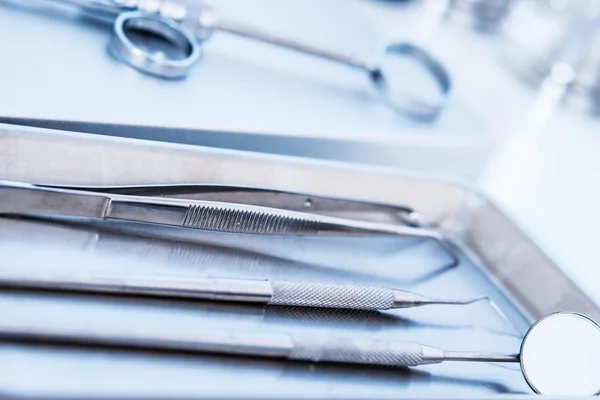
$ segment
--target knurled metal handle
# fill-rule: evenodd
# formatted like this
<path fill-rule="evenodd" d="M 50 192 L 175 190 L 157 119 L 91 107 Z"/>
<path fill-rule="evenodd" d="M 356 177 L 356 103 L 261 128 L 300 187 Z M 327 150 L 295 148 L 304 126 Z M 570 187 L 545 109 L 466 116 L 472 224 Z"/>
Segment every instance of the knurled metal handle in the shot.
<path fill-rule="evenodd" d="M 293 337 L 294 348 L 287 357 L 291 359 L 318 362 L 335 362 L 404 367 L 417 366 L 423 364 L 423 349 L 421 345 L 410 343 L 397 343 L 379 340 L 371 340 L 367 339 L 335 337 L 331 338 L 303 337 Z"/>
<path fill-rule="evenodd" d="M 393 290 L 387 288 L 353 285 L 344 285 L 313 283 L 275 281 L 271 283 L 273 290 L 273 294 L 268 304 L 276 305 L 299 306 L 329 308 L 359 309 L 366 310 L 382 310 L 391 309 L 394 305 L 394 294 Z"/>
<path fill-rule="evenodd" d="M 311 220 L 275 214 L 270 214 L 265 212 L 204 205 L 192 205 L 188 209 L 181 224 L 185 227 L 226 232 L 261 234 L 270 234 L 281 235 L 285 234 L 306 235 L 313 235 L 317 233 L 321 224 Z"/>

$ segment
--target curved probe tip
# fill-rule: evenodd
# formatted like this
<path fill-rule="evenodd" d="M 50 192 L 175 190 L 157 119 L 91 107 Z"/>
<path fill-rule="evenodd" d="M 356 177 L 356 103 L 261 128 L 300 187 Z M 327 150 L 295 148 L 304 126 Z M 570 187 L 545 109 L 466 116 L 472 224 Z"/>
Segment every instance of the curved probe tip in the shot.
<path fill-rule="evenodd" d="M 440 305 L 468 305 L 477 302 L 485 300 L 489 300 L 488 296 L 483 296 L 466 299 L 459 300 L 451 299 L 441 299 L 431 298 L 424 296 L 416 296 L 416 306 L 437 304 Z"/>

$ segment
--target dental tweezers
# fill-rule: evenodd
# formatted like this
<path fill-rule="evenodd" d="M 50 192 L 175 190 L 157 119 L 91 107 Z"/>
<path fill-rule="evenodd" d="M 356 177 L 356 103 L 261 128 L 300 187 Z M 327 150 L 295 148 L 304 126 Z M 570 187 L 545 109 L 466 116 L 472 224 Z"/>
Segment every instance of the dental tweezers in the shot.
<path fill-rule="evenodd" d="M 166 184 L 161 185 L 128 185 L 120 186 L 40 185 L 50 188 L 88 191 L 92 192 L 139 196 L 148 196 L 245 204 L 294 211 L 308 212 L 325 215 L 342 215 L 363 220 L 382 221 L 404 224 L 410 226 L 423 228 L 432 225 L 417 211 L 407 206 L 403 206 L 321 196 L 309 195 L 302 193 L 245 186 L 209 184 Z"/>
<path fill-rule="evenodd" d="M 452 247 L 442 234 L 434 230 L 411 226 L 416 223 L 395 224 L 345 218 L 271 206 L 285 203 L 286 193 L 257 189 L 221 187 L 210 186 L 211 190 L 199 190 L 199 186 L 193 187 L 200 199 L 188 198 L 191 187 L 171 186 L 166 195 L 158 196 L 160 187 L 99 188 L 89 187 L 72 188 L 36 185 L 0 180 L 0 214 L 36 216 L 113 219 L 225 232 L 271 235 L 289 235 L 304 236 L 327 235 L 379 235 L 404 236 L 433 239 L 439 243 L 452 259 L 452 265 L 458 264 L 459 260 Z M 392 210 L 398 215 L 416 215 L 408 208 L 393 208 L 366 203 L 362 209 Z M 357 202 L 329 198 L 329 205 L 340 204 L 352 205 L 360 210 Z M 261 201 L 263 205 L 240 203 L 245 197 L 255 203 Z M 209 193 L 220 201 L 201 199 Z M 298 194 L 287 193 L 287 198 L 298 198 Z M 307 206 L 307 200 L 313 201 L 310 197 L 302 203 Z M 222 201 L 227 199 L 237 202 Z"/>
<path fill-rule="evenodd" d="M 359 285 L 241 279 L 166 279 L 139 277 L 119 278 L 77 274 L 64 275 L 31 273 L 15 275 L 2 270 L 0 274 L 0 287 L 50 290 L 57 291 L 137 295 L 189 299 L 196 299 L 253 303 L 290 306 L 368 310 L 383 310 L 414 307 L 434 304 L 459 305 L 468 304 L 488 298 L 482 297 L 461 300 L 437 299 L 406 291 L 383 287 Z"/>

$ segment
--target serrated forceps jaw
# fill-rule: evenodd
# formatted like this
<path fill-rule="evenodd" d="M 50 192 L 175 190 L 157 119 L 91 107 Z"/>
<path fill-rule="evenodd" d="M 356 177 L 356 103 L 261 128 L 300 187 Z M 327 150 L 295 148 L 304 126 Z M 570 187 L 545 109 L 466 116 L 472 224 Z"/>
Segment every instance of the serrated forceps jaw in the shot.
<path fill-rule="evenodd" d="M 159 185 L 84 186 L 80 185 L 40 185 L 50 188 L 77 190 L 135 196 L 173 198 L 188 200 L 200 200 L 253 205 L 285 210 L 302 212 L 376 222 L 385 222 L 423 228 L 432 227 L 434 224 L 417 211 L 408 206 L 382 203 L 288 191 L 238 185 L 200 184 L 163 184 Z"/>
<path fill-rule="evenodd" d="M 458 265 L 459 259 L 451 245 L 438 231 L 399 225 L 354 220 L 323 215 L 252 205 L 201 200 L 125 195 L 78 190 L 53 188 L 9 181 L 0 181 L 0 214 L 25 215 L 39 215 L 112 219 L 234 233 L 273 235 L 315 236 L 320 235 L 371 235 L 404 236 L 431 239 L 437 241 L 452 258 L 452 265 Z"/>

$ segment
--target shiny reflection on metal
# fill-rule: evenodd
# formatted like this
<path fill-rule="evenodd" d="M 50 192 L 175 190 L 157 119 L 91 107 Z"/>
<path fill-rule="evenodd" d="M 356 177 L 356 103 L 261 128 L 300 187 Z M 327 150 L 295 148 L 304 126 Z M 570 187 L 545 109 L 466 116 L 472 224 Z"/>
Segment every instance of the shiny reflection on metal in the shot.
<path fill-rule="evenodd" d="M 429 219 L 436 221 L 454 237 L 469 257 L 459 272 L 466 272 L 471 258 L 484 271 L 480 279 L 478 274 L 464 274 L 471 285 L 482 284 L 502 309 L 523 335 L 532 320 L 560 309 L 580 311 L 599 319 L 598 306 L 566 276 L 567 269 L 562 269 L 494 203 L 472 189 L 418 176 L 366 169 L 334 166 L 278 157 L 260 156 L 195 147 L 177 148 L 141 141 L 112 139 L 93 135 L 65 134 L 37 129 L 4 126 L 3 140 L 8 151 L 4 156 L 3 178 L 36 182 L 71 184 L 118 184 L 124 182 L 211 182 L 224 184 L 234 182 L 257 186 L 267 177 L 280 187 L 307 192 L 409 205 L 418 209 Z M 496 374 L 484 365 L 482 373 L 472 379 L 464 378 L 473 368 L 416 371 L 357 368 L 352 369 L 375 379 L 385 375 L 389 385 L 395 378 L 403 395 L 418 395 L 433 388 L 422 387 L 415 374 L 435 384 L 442 382 L 454 384 L 467 380 L 474 388 L 485 384 L 485 390 L 514 393 L 515 387 L 529 390 L 520 376 L 511 372 L 508 381 L 501 376 L 504 370 L 495 366 Z M 282 370 L 328 370 L 344 380 L 334 381 L 326 376 L 321 376 L 327 388 L 347 383 L 350 372 L 338 365 L 300 365 L 276 363 L 278 378 Z M 464 349 L 460 339 L 463 335 L 446 335 L 442 332 L 442 337 L 448 348 Z M 185 232 L 185 241 L 192 236 L 188 230 L 166 227 L 144 227 L 144 231 L 155 229 Z M 490 316 L 477 307 L 473 307 L 471 315 L 480 322 Z M 525 315 L 527 320 L 508 303 L 506 297 L 511 298 Z M 490 288 L 487 276 L 492 281 L 500 283 L 502 291 Z M 232 236 L 208 233 L 199 235 L 205 238 Z M 305 386 L 311 386 L 319 377 L 311 373 L 311 380 L 307 380 Z M 168 172 L 148 165 L 171 165 Z M 248 368 L 256 371 L 256 360 L 247 360 Z M 375 390 L 377 386 L 366 380 L 359 383 Z M 129 298 L 118 301 L 145 302 L 151 301 Z M 100 221 L 95 226 L 122 225 Z M 214 303 L 215 306 L 239 306 L 232 303 Z M 257 381 L 272 382 L 271 375 L 265 379 L 257 376 Z M 98 171 L 98 162 L 111 167 Z M 553 287 L 552 296 L 545 295 L 548 287 Z M 117 328 L 117 324 L 107 324 L 106 328 Z M 77 296 L 75 300 L 82 303 L 84 296 Z M 131 165 L 143 165 L 143 168 L 132 169 Z M 68 392 L 69 382 L 65 381 L 63 386 Z M 409 379 L 403 379 L 404 374 L 411 374 Z M 152 301 L 153 306 L 164 302 Z M 480 326 L 465 327 L 478 330 Z M 542 279 L 547 285 L 538 285 Z M 491 343 L 486 349 L 495 349 Z"/>
<path fill-rule="evenodd" d="M 482 301 L 489 301 L 488 296 L 482 296 L 459 300 L 433 298 L 419 294 L 400 291 L 394 291 L 394 308 L 415 307 L 430 305 L 467 305 Z"/>
<path fill-rule="evenodd" d="M 202 200 L 245 204 L 297 211 L 302 211 L 334 216 L 344 216 L 350 218 L 377 222 L 400 223 L 415 227 L 427 227 L 431 225 L 418 211 L 406 206 L 321 196 L 305 193 L 301 193 L 279 190 L 231 185 L 216 185 L 202 184 L 186 185 L 173 184 L 169 185 L 133 185 L 111 186 L 53 185 L 38 185 L 45 187 L 52 188 L 138 196 L 149 196 L 195 200 Z"/>
<path fill-rule="evenodd" d="M 377 74 L 372 75 L 373 82 L 382 97 L 382 101 L 399 114 L 406 114 L 414 119 L 426 122 L 430 121 L 438 115 L 445 105 L 445 101 L 451 90 L 451 80 L 445 67 L 442 63 L 434 58 L 430 53 L 419 47 L 409 43 L 388 43 L 383 48 L 382 54 L 388 58 L 393 57 L 407 57 L 417 61 L 421 65 L 425 68 L 434 79 L 438 87 L 439 93 L 436 94 L 436 100 L 432 101 L 423 100 L 422 98 L 414 98 L 407 96 L 406 92 L 397 86 L 394 82 L 387 79 L 390 74 L 385 72 L 385 68 L 386 64 L 385 60 L 380 61 L 381 69 Z"/>
<path fill-rule="evenodd" d="M 56 216 L 113 219 L 225 232 L 271 235 L 294 235 L 298 236 L 331 235 L 370 235 L 405 236 L 435 240 L 445 249 L 452 260 L 452 265 L 457 265 L 459 260 L 452 246 L 440 232 L 434 230 L 333 217 L 322 215 L 243 204 L 215 202 L 211 201 L 121 195 L 44 187 L 17 182 L 0 181 L 0 214 L 11 215 Z"/>
<path fill-rule="evenodd" d="M 57 342 L 61 343 L 124 347 L 192 352 L 212 352 L 253 356 L 270 357 L 286 357 L 293 347 L 293 343 L 288 335 L 250 334 L 236 334 L 225 332 L 215 332 L 197 333 L 192 336 L 181 332 L 175 334 L 158 336 L 145 333 L 129 333 L 121 332 L 117 333 L 106 330 L 91 330 L 66 327 L 55 328 L 33 329 L 27 327 L 3 326 L 0 329 L 0 339 L 9 340 L 19 340 L 41 342 Z"/>
<path fill-rule="evenodd" d="M 432 76 L 439 88 L 441 95 L 439 100 L 431 102 L 425 97 L 417 99 L 395 98 L 387 96 L 385 71 L 381 64 L 280 36 L 268 33 L 256 28 L 222 18 L 201 2 L 193 3 L 185 3 L 169 0 L 143 1 L 139 0 L 100 2 L 93 0 L 50 0 L 57 5 L 70 7 L 87 16 L 103 21 L 114 21 L 113 30 L 112 52 L 120 60 L 143 72 L 166 78 L 183 77 L 199 57 L 200 52 L 199 45 L 209 39 L 217 30 L 287 49 L 341 64 L 366 72 L 375 89 L 381 91 L 387 105 L 391 105 L 393 110 L 414 120 L 430 122 L 436 119 L 443 106 L 450 89 L 450 76 L 441 63 L 428 53 L 414 45 L 406 43 L 393 43 L 381 54 L 385 56 L 392 55 L 413 58 Z M 149 53 L 130 41 L 125 34 L 127 24 L 133 22 L 142 24 L 153 32 L 167 39 L 178 42 L 182 41 L 190 46 L 189 56 L 180 62 L 169 60 L 162 54 Z"/>
<path fill-rule="evenodd" d="M 388 76 L 383 60 L 376 61 L 362 59 L 306 44 L 295 40 L 268 33 L 257 29 L 224 19 L 205 11 L 204 15 L 201 15 L 200 22 L 206 29 L 217 29 L 243 37 L 248 38 L 343 64 L 366 72 L 375 88 L 383 97 L 384 103 L 391 107 L 391 109 L 414 120 L 429 122 L 435 120 L 443 108 L 446 98 L 450 91 L 450 77 L 445 67 L 428 52 L 413 44 L 400 42 L 387 44 L 381 53 L 381 57 L 398 56 L 408 57 L 415 60 L 426 70 L 436 83 L 440 92 L 440 98 L 432 103 L 422 98 L 416 99 L 401 97 L 390 96 Z"/>
<path fill-rule="evenodd" d="M 398 313 L 394 313 L 366 310 L 267 305 L 238 302 L 218 302 L 207 300 L 200 300 L 174 302 L 155 297 L 139 296 L 119 296 L 118 303 L 123 306 L 154 310 L 158 307 L 167 307 L 172 311 L 192 311 L 197 321 L 225 321 L 239 318 L 252 324 L 263 324 L 270 329 L 291 328 L 302 326 L 311 326 L 322 331 L 341 330 L 345 332 L 367 332 L 371 333 L 397 331 L 406 332 L 427 329 L 450 333 L 475 329 L 480 332 L 493 335 L 521 339 L 521 335 L 498 329 L 475 327 L 471 324 L 443 323 L 427 322 L 409 318 Z M 53 291 L 44 292 L 31 288 L 12 288 L 0 286 L 2 296 L 10 296 L 15 299 L 45 298 L 51 301 L 58 299 L 83 305 L 97 304 L 98 300 L 113 300 L 104 293 Z"/>
<path fill-rule="evenodd" d="M 205 332 L 192 335 L 180 333 L 157 335 L 138 332 L 117 332 L 110 329 L 92 330 L 64 326 L 56 328 L 7 325 L 0 326 L 0 338 L 7 340 L 45 341 L 75 344 L 127 347 L 195 352 L 206 352 L 281 358 L 306 361 L 408 367 L 441 363 L 445 361 L 520 363 L 526 380 L 537 393 L 548 395 L 597 395 L 600 391 L 600 379 L 597 374 L 600 361 L 600 326 L 585 316 L 573 313 L 557 313 L 546 317 L 534 324 L 525 335 L 521 345 L 521 354 L 503 354 L 445 351 L 441 349 L 414 343 L 348 337 L 278 334 L 242 334 L 226 332 Z"/>
<path fill-rule="evenodd" d="M 278 252 L 270 253 L 272 241 L 265 237 L 241 237 L 237 236 L 238 240 L 230 235 L 216 235 L 209 231 L 204 235 L 195 235 L 193 241 L 171 234 L 176 228 L 170 228 L 168 234 L 161 234 L 155 230 L 145 229 L 141 232 L 124 229 L 121 222 L 107 223 L 103 221 L 94 223 L 66 221 L 40 217 L 20 216 L 3 216 L 0 220 L 0 232 L 11 232 L 10 239 L 22 238 L 29 243 L 35 243 L 36 249 L 48 245 L 59 245 L 69 249 L 82 250 L 88 253 L 100 253 L 105 255 L 134 257 L 142 262 L 159 263 L 163 265 L 192 267 L 197 277 L 206 276 L 206 271 L 216 267 L 229 278 L 233 276 L 246 277 L 269 277 L 280 280 L 300 274 L 309 274 L 311 281 L 346 281 L 350 279 L 374 285 L 387 285 L 398 287 L 408 287 L 425 283 L 435 279 L 454 269 L 447 266 L 431 270 L 429 263 L 423 272 L 414 271 L 408 272 L 409 277 L 383 275 L 379 277 L 372 269 L 366 272 L 361 263 L 350 265 L 342 262 L 331 265 L 326 261 L 343 249 L 338 247 L 328 250 L 329 257 L 307 259 L 301 254 L 295 255 Z M 366 258 L 376 257 L 382 253 L 367 251 Z M 411 246 L 398 252 L 411 251 Z M 20 250 L 14 250 L 11 254 L 18 255 Z"/>
<path fill-rule="evenodd" d="M 134 277 L 124 278 L 93 276 L 86 276 L 71 274 L 63 276 L 55 276 L 30 273 L 26 276 L 19 276 L 15 274 L 9 273 L 0 275 L 0 287 L 39 289 L 58 291 L 137 295 L 160 297 L 168 297 L 254 303 L 267 304 L 273 295 L 273 290 L 269 281 L 253 280 L 215 279 L 190 279 L 182 280 Z"/>
<path fill-rule="evenodd" d="M 139 295 L 147 296 L 257 303 L 273 305 L 368 310 L 386 310 L 398 308 L 406 308 L 429 305 L 465 305 L 487 298 L 483 297 L 462 300 L 440 299 L 433 299 L 419 294 L 382 287 L 358 285 L 242 279 L 182 279 L 131 277 L 110 277 L 94 275 L 72 274 L 42 274 L 29 272 L 19 274 L 3 269 L 0 273 L 0 286 L 4 287 L 38 289 L 60 291 Z"/>
<path fill-rule="evenodd" d="M 521 348 L 521 364 L 524 375 L 529 385 L 536 393 L 559 396 L 574 395 L 590 396 L 600 394 L 600 325 L 582 314 L 563 312 L 553 314 L 540 320 L 532 326 L 525 336 Z"/>
<path fill-rule="evenodd" d="M 360 310 L 325 308 L 282 306 L 266 306 L 262 311 L 262 318 L 265 322 L 282 323 L 293 323 L 305 325 L 317 325 L 321 327 L 338 327 L 346 329 L 358 329 L 371 332 L 375 332 L 392 328 L 398 328 L 404 331 L 415 329 L 432 329 L 446 331 L 460 331 L 476 329 L 489 334 L 520 339 L 521 335 L 511 331 L 477 327 L 470 324 L 458 324 L 433 323 L 414 320 L 397 313 L 387 313 L 370 310 Z M 232 303 L 211 303 L 214 304 L 229 305 Z"/>
<path fill-rule="evenodd" d="M 40 327 L 3 324 L 0 328 L 0 339 L 33 342 L 43 342 L 85 345 L 128 347 L 142 349 L 216 353 L 266 357 L 273 357 L 315 362 L 334 362 L 339 363 L 401 367 L 414 367 L 423 365 L 440 363 L 447 360 L 456 361 L 520 362 L 518 355 L 499 355 L 475 353 L 458 353 L 446 352 L 438 348 L 413 343 L 361 338 L 313 335 L 269 334 L 260 334 L 229 332 L 203 332 L 192 335 L 181 332 L 157 335 L 145 332 L 119 332 L 112 329 L 96 329 L 76 328 L 68 326 L 52 327 Z"/>
<path fill-rule="evenodd" d="M 36 128 L 36 120 L 12 119 L 12 123 L 31 126 L 4 125 L 0 131 L 5 151 L 0 165 L 3 179 L 49 184 L 112 185 L 135 182 L 169 184 L 205 182 L 218 185 L 236 183 L 252 187 L 263 186 L 266 177 L 278 188 L 321 195 L 403 205 L 416 209 L 446 235 L 487 275 L 502 288 L 492 290 L 492 297 L 519 332 L 524 334 L 531 322 L 556 311 L 569 310 L 580 312 L 600 321 L 600 309 L 597 303 L 568 276 L 568 268 L 554 261 L 501 207 L 474 188 L 417 174 L 341 166 L 300 159 L 261 155 L 195 146 L 168 146 L 147 140 L 121 139 L 100 135 L 107 131 L 115 133 L 121 125 L 99 124 L 94 131 L 86 124 L 79 126 L 73 121 L 54 121 L 48 129 Z M 154 237 L 197 243 L 200 235 L 202 242 L 220 245 L 226 236 L 228 243 L 235 242 L 236 247 L 272 254 L 273 246 L 268 246 L 266 238 L 257 237 L 264 245 L 247 245 L 248 240 L 240 235 L 216 235 L 211 233 L 158 225 L 138 224 L 122 221 L 96 221 L 95 227 L 108 226 L 140 236 L 151 232 Z M 327 257 L 327 265 L 339 270 L 346 269 L 347 263 L 333 263 L 334 257 Z M 423 282 L 450 269 L 444 267 L 418 279 Z M 540 278 L 555 290 L 552 296 L 545 295 L 545 286 L 539 286 Z M 362 280 L 379 272 L 371 268 L 368 276 L 361 267 Z M 83 134 L 76 131 L 86 127 L 98 135 Z M 53 130 L 63 125 L 72 132 L 62 132 Z M 309 262 L 319 264 L 324 260 L 316 257 Z M 155 166 L 171 165 L 168 171 Z M 507 301 L 506 296 L 514 300 L 515 308 Z M 98 165 L 109 165 L 110 169 L 98 169 Z M 299 255 L 294 255 L 295 260 L 304 261 Z M 284 253 L 276 253 L 280 257 L 288 258 Z"/>
<path fill-rule="evenodd" d="M 193 66 L 200 59 L 201 51 L 194 37 L 184 28 L 174 21 L 150 14 L 139 12 L 127 12 L 119 15 L 115 22 L 112 39 L 109 49 L 114 57 L 142 72 L 164 78 L 180 79 L 186 77 Z M 126 32 L 126 27 L 154 34 L 163 38 L 185 52 L 185 57 L 181 59 L 171 59 L 163 51 L 148 51 L 135 44 L 128 36 Z"/>
<path fill-rule="evenodd" d="M 226 277 L 269 276 L 272 281 L 286 280 L 307 272 L 311 277 L 302 279 L 313 281 L 346 281 L 350 279 L 375 285 L 387 285 L 393 280 L 395 287 L 408 287 L 425 283 L 451 270 L 447 267 L 423 274 L 411 279 L 385 278 L 375 278 L 372 271 L 368 273 L 361 268 L 354 271 L 352 267 L 328 267 L 321 264 L 299 262 L 237 247 L 228 241 L 205 243 L 187 243 L 181 240 L 152 238 L 150 232 L 144 230 L 144 236 L 118 234 L 103 224 L 95 225 L 66 223 L 44 219 L 27 217 L 2 217 L 0 221 L 0 232 L 11 232 L 2 236 L 10 241 L 24 239 L 27 244 L 17 245 L 4 242 L 1 250 L 8 260 L 21 256 L 33 243 L 38 253 L 47 245 L 68 249 L 83 250 L 91 255 L 132 256 L 143 264 L 158 263 L 168 268 L 184 266 L 193 267 L 194 275 L 190 277 L 191 281 L 206 276 L 220 274 Z M 392 314 L 360 310 L 326 308 L 275 306 L 265 308 L 265 318 L 270 314 L 296 315 L 299 324 L 304 319 L 318 323 L 322 326 L 334 323 L 336 317 L 348 320 L 355 318 L 371 330 L 381 326 L 374 320 L 384 320 L 395 326 L 388 317 Z M 19 290 L 48 291 L 58 294 L 57 289 L 25 286 L 24 282 L 39 279 L 52 285 L 53 280 L 64 279 L 66 273 L 53 269 L 50 275 L 43 269 L 15 269 L 6 264 L 0 275 L 7 276 L 5 287 L 9 287 L 12 280 L 20 284 Z M 428 327 L 434 329 L 474 329 L 503 336 L 521 337 L 513 323 L 497 306 L 491 299 L 480 298 L 487 301 L 511 329 L 486 328 L 472 325 L 423 323 L 392 318 L 404 328 Z M 133 291 L 121 292 L 106 292 L 96 294 L 121 296 L 120 301 L 149 300 L 153 297 L 157 302 L 162 298 L 154 294 L 137 293 Z M 140 276 L 128 261 L 121 267 L 117 267 L 122 261 L 116 258 L 107 263 L 125 274 L 117 273 L 121 281 L 132 281 L 131 277 Z M 163 298 L 176 299 L 206 308 L 207 301 L 165 293 Z M 89 274 L 99 284 L 104 283 L 115 283 L 115 279 L 106 279 L 108 273 L 100 271 L 99 275 Z M 402 301 L 415 299 L 412 294 L 401 292 L 395 296 L 397 308 L 402 306 Z M 80 280 L 88 274 L 79 268 L 76 278 L 67 274 L 67 281 Z M 169 272 L 165 272 L 160 281 L 168 283 L 169 279 L 182 279 Z M 228 307 L 233 303 L 213 302 L 211 307 Z M 91 290 L 86 292 L 73 290 L 74 295 L 95 295 Z M 358 316 L 370 316 L 374 323 L 369 323 Z M 206 270 L 216 267 L 219 271 L 209 275 Z M 60 292 L 61 297 L 69 292 Z M 85 257 L 80 262 L 86 264 Z"/>

